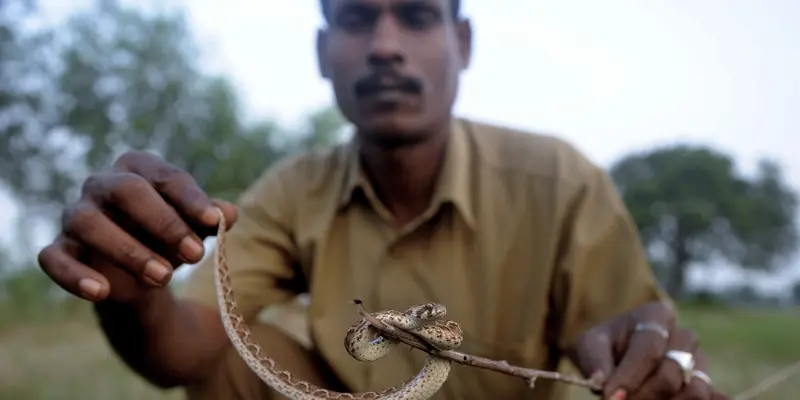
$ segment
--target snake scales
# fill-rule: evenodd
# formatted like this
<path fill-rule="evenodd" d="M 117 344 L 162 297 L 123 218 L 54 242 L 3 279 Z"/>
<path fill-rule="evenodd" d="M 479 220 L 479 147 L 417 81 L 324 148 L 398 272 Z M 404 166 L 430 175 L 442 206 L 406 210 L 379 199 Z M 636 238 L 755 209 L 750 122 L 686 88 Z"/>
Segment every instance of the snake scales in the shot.
<path fill-rule="evenodd" d="M 427 399 L 433 396 L 447 379 L 452 361 L 430 355 L 424 366 L 415 377 L 400 385 L 377 392 L 350 393 L 334 392 L 294 378 L 289 372 L 281 368 L 274 360 L 263 354 L 259 344 L 253 341 L 248 327 L 238 310 L 230 280 L 225 251 L 226 220 L 221 210 L 217 209 L 220 218 L 218 227 L 214 269 L 217 298 L 222 320 L 227 336 L 238 353 L 262 381 L 281 394 L 295 400 L 362 399 L 385 400 Z M 440 350 L 450 350 L 459 346 L 463 339 L 459 325 L 453 321 L 438 319 L 446 313 L 444 306 L 433 302 L 408 308 L 405 312 L 391 310 L 371 314 L 385 324 L 410 331 Z M 346 350 L 356 360 L 368 362 L 376 360 L 388 354 L 398 343 L 384 337 L 363 318 L 348 330 L 344 342 Z"/>

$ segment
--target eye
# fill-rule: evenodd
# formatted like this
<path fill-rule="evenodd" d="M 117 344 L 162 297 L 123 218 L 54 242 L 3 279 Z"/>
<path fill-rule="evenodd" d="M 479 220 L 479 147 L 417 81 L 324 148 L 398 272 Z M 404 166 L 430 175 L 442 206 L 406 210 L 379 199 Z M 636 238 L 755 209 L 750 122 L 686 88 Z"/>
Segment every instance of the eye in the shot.
<path fill-rule="evenodd" d="M 422 30 L 427 29 L 434 25 L 438 24 L 441 19 L 441 13 L 435 8 L 426 3 L 418 2 L 410 2 L 399 5 L 396 11 L 398 20 L 404 25 L 415 30 Z"/>
<path fill-rule="evenodd" d="M 350 31 L 361 31 L 371 29 L 379 13 L 374 9 L 361 5 L 353 5 L 345 7 L 338 12 L 335 19 L 336 25 L 345 30 Z"/>

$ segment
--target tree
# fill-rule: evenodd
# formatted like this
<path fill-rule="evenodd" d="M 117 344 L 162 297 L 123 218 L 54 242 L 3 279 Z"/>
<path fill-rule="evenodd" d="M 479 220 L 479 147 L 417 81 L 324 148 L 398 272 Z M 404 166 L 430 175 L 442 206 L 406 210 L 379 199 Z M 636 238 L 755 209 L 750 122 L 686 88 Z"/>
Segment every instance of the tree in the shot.
<path fill-rule="evenodd" d="M 74 15 L 64 24 L 49 28 L 54 40 L 41 42 L 36 48 L 44 67 L 33 71 L 9 67 L 26 61 L 20 36 L 8 39 L 15 58 L 0 58 L 0 71 L 5 71 L 4 82 L 42 81 L 38 90 L 6 90 L 8 100 L 0 103 L 0 113 L 10 115 L 18 122 L 10 127 L 0 125 L 0 166 L 3 180 L 31 214 L 53 219 L 63 203 L 74 200 L 80 184 L 90 172 L 106 167 L 120 154 L 133 148 L 156 153 L 192 174 L 210 195 L 233 199 L 269 165 L 285 155 L 331 141 L 344 122 L 336 109 L 324 109 L 311 116 L 306 132 L 293 132 L 269 121 L 247 124 L 240 113 L 239 98 L 225 78 L 205 75 L 200 67 L 200 53 L 181 10 L 150 12 L 124 6 L 117 0 L 98 0 L 89 8 Z M 9 106 L 16 103 L 32 105 L 25 108 Z"/>
<path fill-rule="evenodd" d="M 796 304 L 800 304 L 800 281 L 798 281 L 793 285 L 792 292 L 793 298 Z"/>
<path fill-rule="evenodd" d="M 0 3 L 0 170 L 4 183 L 16 187 L 30 186 L 20 172 L 26 169 L 27 163 L 17 161 L 46 157 L 47 150 L 33 148 L 26 143 L 29 141 L 42 140 L 41 135 L 33 132 L 44 111 L 43 99 L 52 93 L 47 77 L 50 71 L 45 56 L 44 51 L 51 37 L 48 31 L 34 31 L 22 29 L 37 10 L 35 4 L 28 0 L 5 0 Z"/>
<path fill-rule="evenodd" d="M 707 147 L 680 145 L 629 155 L 612 167 L 611 174 L 640 231 L 641 236 L 653 259 L 667 267 L 666 289 L 673 296 L 683 295 L 687 268 L 692 264 L 723 259 L 746 268 L 770 270 L 781 265 L 793 255 L 798 245 L 798 232 L 795 223 L 797 212 L 797 196 L 785 183 L 778 165 L 770 161 L 762 161 L 755 177 L 749 180 L 736 173 L 733 160 L 728 156 Z"/>
<path fill-rule="evenodd" d="M 75 14 L 64 23 L 31 30 L 28 18 L 37 18 L 37 10 L 32 0 L 2 0 L 0 4 L 0 173 L 0 183 L 9 189 L 22 206 L 24 214 L 15 237 L 24 243 L 39 222 L 49 225 L 56 221 L 63 204 L 74 200 L 81 183 L 89 173 L 107 167 L 120 154 L 133 148 L 156 153 L 190 173 L 211 196 L 233 200 L 268 166 L 287 155 L 315 147 L 329 145 L 338 139 L 344 120 L 337 108 L 323 108 L 311 114 L 305 126 L 290 130 L 270 121 L 247 123 L 241 114 L 238 95 L 225 77 L 205 75 L 200 67 L 200 54 L 181 10 L 150 12 L 124 6 L 118 0 L 96 0 L 90 7 Z M 37 268 L 0 269 L 0 297 L 10 309 L 29 314 L 41 309 L 54 309 L 50 294 L 61 293 Z M 34 264 L 23 259 L 21 265 Z"/>

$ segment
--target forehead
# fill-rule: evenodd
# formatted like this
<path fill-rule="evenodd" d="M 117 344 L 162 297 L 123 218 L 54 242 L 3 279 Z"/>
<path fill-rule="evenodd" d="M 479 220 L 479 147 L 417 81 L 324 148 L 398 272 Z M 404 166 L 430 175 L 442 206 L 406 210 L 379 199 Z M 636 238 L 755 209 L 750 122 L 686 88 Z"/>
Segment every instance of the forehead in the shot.
<path fill-rule="evenodd" d="M 334 11 L 343 7 L 354 6 L 366 6 L 378 8 L 390 8 L 407 4 L 423 4 L 433 6 L 442 9 L 448 9 L 451 0 L 330 0 L 330 10 Z"/>

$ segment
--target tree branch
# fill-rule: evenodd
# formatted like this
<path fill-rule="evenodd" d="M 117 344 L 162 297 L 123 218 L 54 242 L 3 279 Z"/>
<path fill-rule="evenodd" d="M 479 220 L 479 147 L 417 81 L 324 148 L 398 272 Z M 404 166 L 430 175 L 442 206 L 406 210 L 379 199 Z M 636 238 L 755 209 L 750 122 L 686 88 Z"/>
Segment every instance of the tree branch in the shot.
<path fill-rule="evenodd" d="M 549 379 L 598 391 L 602 389 L 602 385 L 598 382 L 556 372 L 531 369 L 514 366 L 503 360 L 494 360 L 450 350 L 439 350 L 414 334 L 399 328 L 385 324 L 367 312 L 364 308 L 361 300 L 355 298 L 354 302 L 360 315 L 379 331 L 388 338 L 402 342 L 410 346 L 435 356 L 450 360 L 457 363 L 498 372 L 520 378 L 526 381 L 529 387 L 533 389 L 536 379 Z"/>

